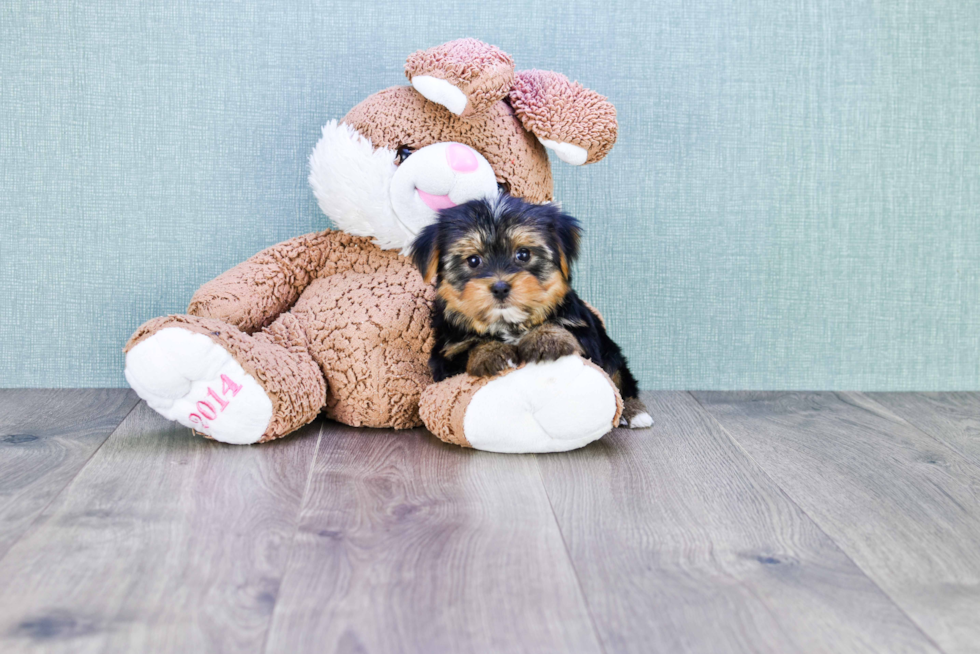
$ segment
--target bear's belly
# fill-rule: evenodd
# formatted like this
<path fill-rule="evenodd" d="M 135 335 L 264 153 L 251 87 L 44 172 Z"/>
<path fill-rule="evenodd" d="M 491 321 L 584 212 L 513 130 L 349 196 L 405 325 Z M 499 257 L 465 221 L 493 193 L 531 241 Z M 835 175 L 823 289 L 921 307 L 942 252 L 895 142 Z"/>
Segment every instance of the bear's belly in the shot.
<path fill-rule="evenodd" d="M 421 391 L 433 382 L 427 364 L 433 341 L 430 319 L 434 293 L 411 264 L 401 266 L 390 266 L 385 270 L 368 273 L 347 272 L 316 280 L 307 287 L 291 311 L 303 323 L 309 339 L 311 354 L 320 366 L 328 382 L 326 412 L 329 417 L 352 426 L 403 428 L 421 426 L 418 408 Z"/>

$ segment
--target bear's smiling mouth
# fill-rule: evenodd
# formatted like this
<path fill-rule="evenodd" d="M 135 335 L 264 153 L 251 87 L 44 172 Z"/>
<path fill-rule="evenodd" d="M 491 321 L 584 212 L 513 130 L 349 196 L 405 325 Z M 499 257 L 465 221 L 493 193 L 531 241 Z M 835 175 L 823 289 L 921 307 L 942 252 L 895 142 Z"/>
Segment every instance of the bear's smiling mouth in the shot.
<path fill-rule="evenodd" d="M 442 209 L 458 206 L 450 199 L 448 194 L 442 195 L 435 195 L 428 193 L 417 187 L 416 186 L 416 191 L 421 200 L 431 209 L 434 211 L 438 211 Z"/>

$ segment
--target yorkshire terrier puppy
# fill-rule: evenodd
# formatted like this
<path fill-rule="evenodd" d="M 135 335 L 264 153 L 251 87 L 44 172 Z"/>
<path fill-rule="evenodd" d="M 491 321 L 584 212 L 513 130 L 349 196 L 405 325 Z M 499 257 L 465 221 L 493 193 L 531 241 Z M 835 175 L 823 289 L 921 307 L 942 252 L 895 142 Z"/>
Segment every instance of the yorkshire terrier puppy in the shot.
<path fill-rule="evenodd" d="M 601 367 L 616 384 L 625 403 L 621 423 L 632 428 L 649 427 L 653 420 L 638 397 L 638 386 L 618 345 L 608 336 L 600 319 L 571 289 L 570 267 L 577 255 L 581 229 L 577 220 L 550 204 L 536 205 L 502 194 L 495 199 L 475 200 L 441 211 L 438 220 L 422 230 L 412 245 L 412 257 L 427 283 L 436 282 L 437 291 L 433 319 L 435 344 L 428 364 L 436 382 L 465 371 L 474 376 L 491 376 L 522 362 L 552 361 L 566 355 L 579 354 Z"/>

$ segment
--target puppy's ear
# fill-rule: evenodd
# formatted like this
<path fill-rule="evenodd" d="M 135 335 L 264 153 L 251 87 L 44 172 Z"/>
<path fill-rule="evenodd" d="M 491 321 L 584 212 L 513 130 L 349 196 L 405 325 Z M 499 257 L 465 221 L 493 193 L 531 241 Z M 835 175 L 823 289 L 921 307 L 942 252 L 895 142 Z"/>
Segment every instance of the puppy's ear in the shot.
<path fill-rule="evenodd" d="M 440 253 L 438 244 L 439 238 L 439 222 L 426 226 L 417 236 L 411 247 L 411 254 L 413 261 L 427 284 L 432 283 L 437 276 Z"/>
<path fill-rule="evenodd" d="M 445 107 L 452 113 L 464 119 L 480 113 L 505 97 L 513 86 L 514 74 L 514 63 L 510 56 L 493 46 L 471 38 L 463 38 L 425 50 L 419 50 L 408 57 L 405 68 L 405 73 L 415 89 L 427 99 Z"/>
<path fill-rule="evenodd" d="M 597 162 L 605 156 L 616 141 L 618 126 L 615 108 L 606 98 L 559 73 L 550 71 L 530 70 L 516 73 L 513 90 L 508 95 L 516 114 L 526 129 L 532 132 L 545 147 L 553 151 L 560 160 L 575 165 Z"/>
<path fill-rule="evenodd" d="M 573 217 L 556 209 L 551 226 L 556 238 L 559 255 L 559 263 L 562 273 L 566 279 L 570 279 L 570 266 L 578 257 L 581 228 L 579 221 Z"/>

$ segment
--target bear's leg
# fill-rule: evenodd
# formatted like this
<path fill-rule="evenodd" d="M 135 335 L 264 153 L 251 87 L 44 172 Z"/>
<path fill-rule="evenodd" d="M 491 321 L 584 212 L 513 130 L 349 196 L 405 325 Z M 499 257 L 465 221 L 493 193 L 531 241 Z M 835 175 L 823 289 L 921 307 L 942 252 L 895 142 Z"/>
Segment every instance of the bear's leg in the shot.
<path fill-rule="evenodd" d="M 428 352 L 432 349 L 431 310 L 432 291 L 410 263 L 398 261 L 381 271 L 338 275 L 314 280 L 290 311 L 306 326 L 310 338 L 309 350 L 326 376 L 329 389 L 325 411 L 328 417 L 348 425 L 400 429 L 416 427 L 421 424 L 418 412 L 419 396 L 433 382 L 427 366 Z"/>
<path fill-rule="evenodd" d="M 532 453 L 566 451 L 582 447 L 608 433 L 618 422 L 623 409 L 623 402 L 613 382 L 600 368 L 576 355 L 570 355 L 550 362 L 527 364 L 489 378 L 459 375 L 430 386 L 422 393 L 420 414 L 427 428 L 443 441 L 477 449 L 507 453 Z"/>
<path fill-rule="evenodd" d="M 126 378 L 140 397 L 159 413 L 218 441 L 237 444 L 263 442 L 284 436 L 314 419 L 326 402 L 326 383 L 318 366 L 309 354 L 305 333 L 295 316 L 285 313 L 259 334 L 249 335 L 222 321 L 192 316 L 170 316 L 149 321 L 137 331 L 126 346 Z"/>

